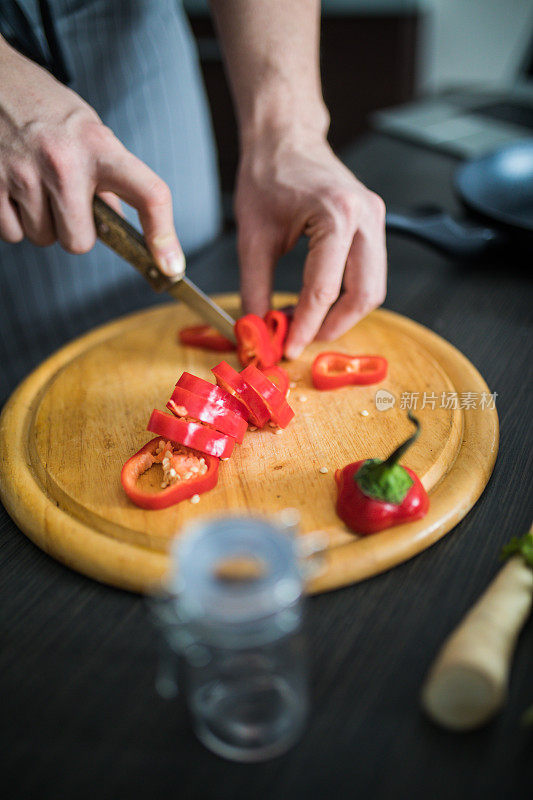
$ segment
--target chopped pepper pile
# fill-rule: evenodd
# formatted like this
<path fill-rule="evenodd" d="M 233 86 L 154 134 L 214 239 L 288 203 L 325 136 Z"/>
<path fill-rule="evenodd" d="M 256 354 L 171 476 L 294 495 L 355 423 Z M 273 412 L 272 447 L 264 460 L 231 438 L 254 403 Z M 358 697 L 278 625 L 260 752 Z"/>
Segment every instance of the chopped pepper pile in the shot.
<path fill-rule="evenodd" d="M 242 442 L 249 423 L 257 428 L 269 423 L 279 428 L 286 427 L 294 416 L 284 393 L 257 368 L 250 364 L 241 374 L 224 361 L 212 369 L 218 386 L 186 372 L 181 375 L 166 405 L 171 414 L 154 408 L 146 428 L 157 436 L 127 461 L 122 470 L 121 481 L 126 494 L 138 506 L 148 509 L 161 509 L 214 488 L 218 479 L 219 459 L 227 460 L 232 454 L 235 444 Z M 140 479 L 155 464 L 162 464 L 163 478 L 156 492 L 151 486 L 142 487 Z M 279 367 L 276 376 L 283 385 L 288 384 L 288 375 Z"/>
<path fill-rule="evenodd" d="M 153 409 L 147 428 L 157 435 L 125 463 L 120 477 L 127 496 L 138 506 L 148 509 L 165 508 L 188 498 L 192 498 L 217 486 L 220 459 L 227 460 L 248 429 L 263 428 L 267 423 L 279 429 L 285 428 L 295 416 L 287 401 L 290 390 L 289 374 L 279 365 L 292 319 L 293 307 L 280 310 L 271 310 L 262 318 L 251 313 L 236 321 L 237 355 L 244 369 L 240 372 L 223 360 L 212 369 L 217 385 L 186 372 L 181 375 L 166 405 L 171 414 Z M 359 534 L 367 535 L 406 521 L 422 518 L 429 509 L 429 498 L 415 472 L 397 462 L 419 435 L 420 425 L 409 411 L 409 418 L 416 426 L 416 432 L 385 460 L 371 459 L 351 463 L 334 473 L 338 488 L 337 513 L 350 529 Z M 352 385 L 368 385 L 381 381 L 387 376 L 387 359 L 377 355 L 350 355 L 338 352 L 323 352 L 314 359 L 311 371 L 313 386 L 320 391 Z M 219 352 L 235 350 L 235 345 L 211 327 L 202 325 L 183 329 L 178 336 L 183 344 Z M 155 464 L 161 464 L 163 479 L 158 490 L 141 486 L 141 476 Z"/>

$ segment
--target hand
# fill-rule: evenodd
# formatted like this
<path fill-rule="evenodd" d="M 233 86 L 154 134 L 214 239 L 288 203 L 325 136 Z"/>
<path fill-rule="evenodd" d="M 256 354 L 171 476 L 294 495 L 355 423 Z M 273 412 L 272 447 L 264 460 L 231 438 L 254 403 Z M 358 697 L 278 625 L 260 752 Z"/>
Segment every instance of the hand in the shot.
<path fill-rule="evenodd" d="M 381 198 L 364 187 L 336 157 L 323 137 L 317 136 L 268 134 L 260 141 L 247 142 L 244 146 L 239 170 L 236 200 L 241 287 L 245 313 L 255 313 L 261 316 L 268 310 L 275 266 L 279 257 L 291 249 L 303 233 L 309 238 L 308 254 L 305 262 L 302 288 L 285 350 L 287 358 L 296 358 L 305 346 L 315 338 L 330 340 L 339 337 L 360 319 L 384 301 L 386 291 L 385 207 Z"/>
<path fill-rule="evenodd" d="M 57 240 L 71 253 L 85 253 L 93 247 L 96 237 L 92 206 L 93 196 L 98 194 L 120 212 L 120 198 L 137 209 L 147 243 L 162 271 L 172 277 L 183 273 L 184 258 L 174 227 L 170 190 L 158 176 L 123 146 L 108 128 L 104 126 L 95 111 L 76 94 L 58 82 L 48 73 L 12 49 L 0 38 L 0 223 L 0 237 L 9 242 L 20 242 L 25 236 L 35 244 L 45 246 Z"/>

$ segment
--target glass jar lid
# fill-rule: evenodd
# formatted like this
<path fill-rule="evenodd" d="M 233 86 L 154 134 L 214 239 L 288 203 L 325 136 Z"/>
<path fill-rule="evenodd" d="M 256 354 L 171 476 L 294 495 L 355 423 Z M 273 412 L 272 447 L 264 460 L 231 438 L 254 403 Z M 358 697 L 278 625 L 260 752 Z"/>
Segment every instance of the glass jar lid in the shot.
<path fill-rule="evenodd" d="M 302 578 L 293 537 L 268 519 L 256 516 L 226 516 L 195 522 L 180 535 L 173 548 L 173 567 L 170 579 L 170 591 L 176 596 L 181 618 L 190 621 L 198 620 L 207 625 L 235 626 L 247 624 L 278 614 L 296 603 L 302 594 Z"/>

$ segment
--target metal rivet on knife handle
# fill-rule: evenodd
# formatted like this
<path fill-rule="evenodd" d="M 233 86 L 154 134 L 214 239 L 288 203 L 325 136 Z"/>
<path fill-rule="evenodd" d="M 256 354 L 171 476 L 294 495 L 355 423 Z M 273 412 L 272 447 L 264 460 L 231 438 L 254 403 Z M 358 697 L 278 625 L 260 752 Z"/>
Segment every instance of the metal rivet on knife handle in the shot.
<path fill-rule="evenodd" d="M 176 282 L 160 271 L 149 250 L 142 235 L 126 220 L 99 197 L 95 197 L 93 201 L 93 209 L 97 234 L 99 239 L 138 270 L 157 293 L 167 290 Z"/>

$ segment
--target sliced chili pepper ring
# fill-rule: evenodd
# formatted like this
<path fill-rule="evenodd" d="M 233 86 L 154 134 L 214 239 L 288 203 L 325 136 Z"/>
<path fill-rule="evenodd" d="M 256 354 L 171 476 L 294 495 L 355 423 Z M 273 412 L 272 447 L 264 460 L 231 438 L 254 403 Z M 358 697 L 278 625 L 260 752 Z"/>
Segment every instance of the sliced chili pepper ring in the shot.
<path fill-rule="evenodd" d="M 271 339 L 275 354 L 276 361 L 280 361 L 283 355 L 283 347 L 288 333 L 289 325 L 289 321 L 287 316 L 282 310 L 270 310 L 265 315 L 264 320 Z"/>
<path fill-rule="evenodd" d="M 178 381 L 176 385 L 204 398 L 210 403 L 221 406 L 231 411 L 247 421 L 249 413 L 247 407 L 238 399 L 233 395 L 221 387 L 187 372 L 184 372 Z"/>
<path fill-rule="evenodd" d="M 243 377 L 226 362 L 223 361 L 212 369 L 218 384 L 224 389 L 232 393 L 245 405 L 248 410 L 248 417 L 251 423 L 258 427 L 262 427 L 267 423 L 270 418 L 270 413 L 266 404 L 248 384 Z"/>
<path fill-rule="evenodd" d="M 214 328 L 208 325 L 200 325 L 196 326 L 191 326 L 181 329 L 178 334 L 180 342 L 185 345 L 213 351 L 226 352 L 232 351 L 236 349 L 235 344 L 225 337 Z"/>
<path fill-rule="evenodd" d="M 294 416 L 294 412 L 287 402 L 285 397 L 271 381 L 259 370 L 253 365 L 248 365 L 240 374 L 246 382 L 266 404 L 272 421 L 281 428 L 285 428 Z"/>
<path fill-rule="evenodd" d="M 192 417 L 224 434 L 233 437 L 238 443 L 242 443 L 244 434 L 247 429 L 247 421 L 226 408 L 221 404 L 214 404 L 182 387 L 176 386 L 170 399 L 166 404 L 168 409 L 177 417 Z"/>
<path fill-rule="evenodd" d="M 286 398 L 290 389 L 290 377 L 286 370 L 279 366 L 276 365 L 262 370 L 261 371 L 278 389 Z"/>
<path fill-rule="evenodd" d="M 155 434 L 166 438 L 172 441 L 219 458 L 229 458 L 233 450 L 235 439 L 199 423 L 182 419 L 158 410 L 154 409 L 150 418 L 147 429 Z"/>
<path fill-rule="evenodd" d="M 135 454 L 126 461 L 121 472 L 121 482 L 125 492 L 132 502 L 141 508 L 154 510 L 166 508 L 191 497 L 196 494 L 201 494 L 215 487 L 218 480 L 219 459 L 209 455 L 199 454 L 192 450 L 188 451 L 189 457 L 197 461 L 199 469 L 197 473 L 192 473 L 190 478 L 186 478 L 154 491 L 150 491 L 139 486 L 139 477 L 156 463 L 160 463 L 160 458 L 163 452 L 170 452 L 169 444 L 163 437 L 156 437 L 146 444 Z M 206 469 L 200 473 L 205 464 Z"/>
<path fill-rule="evenodd" d="M 312 379 L 314 387 L 320 390 L 326 390 L 351 385 L 368 385 L 382 381 L 386 377 L 388 365 L 385 358 L 378 355 L 351 355 L 335 352 L 323 352 L 316 357 L 312 365 Z"/>
<path fill-rule="evenodd" d="M 245 366 L 251 363 L 262 368 L 270 366 L 276 363 L 276 353 L 268 330 L 265 321 L 260 317 L 254 314 L 248 314 L 237 320 L 235 324 L 235 333 L 237 340 L 237 354 L 242 365 Z"/>

